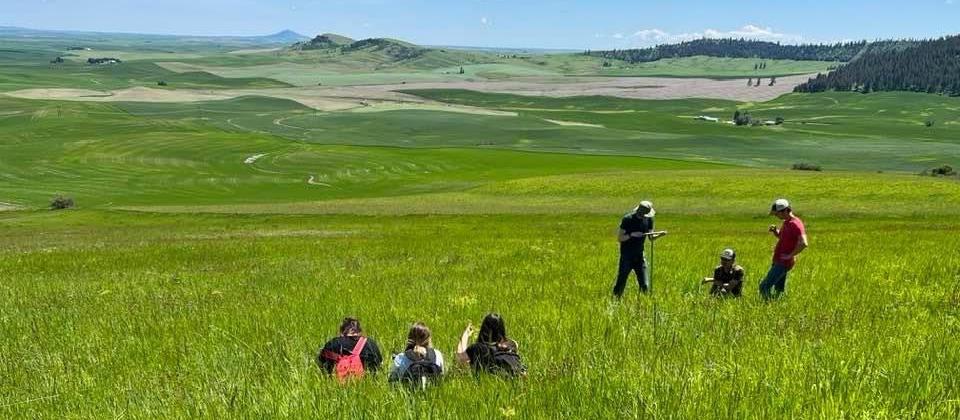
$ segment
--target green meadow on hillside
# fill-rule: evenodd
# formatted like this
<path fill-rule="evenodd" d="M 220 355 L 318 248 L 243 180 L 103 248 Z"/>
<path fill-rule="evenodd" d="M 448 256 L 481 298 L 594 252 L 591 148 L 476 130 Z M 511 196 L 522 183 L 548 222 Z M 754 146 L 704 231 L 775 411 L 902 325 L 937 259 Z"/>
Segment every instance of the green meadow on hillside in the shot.
<path fill-rule="evenodd" d="M 259 96 L 195 103 L 99 103 L 17 99 L 0 95 L 0 346 L 0 418 L 700 418 L 957 418 L 960 413 L 960 223 L 959 178 L 920 176 L 919 171 L 960 161 L 960 99 L 918 94 L 791 94 L 763 104 L 697 99 L 658 101 L 598 97 L 542 98 L 452 90 L 406 92 L 447 104 L 501 111 L 494 116 L 396 106 L 323 113 L 293 101 Z M 401 77 L 452 78 L 559 77 L 596 71 L 601 60 L 576 54 L 526 57 L 483 52 L 496 60 L 467 63 L 461 77 L 456 53 L 432 52 L 403 69 L 366 50 L 342 60 L 314 52 L 235 51 L 248 43 L 168 45 L 169 40 L 120 36 L 82 39 L 100 50 L 130 54 L 130 61 L 114 67 L 90 67 L 74 61 L 51 67 L 44 57 L 79 44 L 74 41 L 12 43 L 0 52 L 0 91 L 63 87 L 102 90 L 155 85 L 159 74 L 174 89 L 260 88 L 313 83 L 315 75 L 382 66 L 323 82 L 351 84 Z M 417 394 L 390 386 L 382 374 L 342 387 L 315 366 L 316 352 L 348 315 L 358 316 L 388 357 L 402 350 L 410 323 L 426 321 L 449 364 L 444 383 Z M 520 381 L 478 377 L 453 363 L 456 341 L 467 322 L 477 323 L 491 310 L 503 314 L 530 373 Z M 617 264 L 616 223 L 640 199 L 652 199 L 658 211 L 657 227 L 671 233 L 649 248 L 655 294 L 639 296 L 632 279 L 623 302 L 609 298 Z M 788 294 L 776 302 L 761 302 L 756 287 L 768 267 L 774 239 L 767 231 L 770 201 L 787 196 L 807 225 L 811 243 L 787 282 Z M 735 247 L 748 278 L 740 300 L 713 300 L 699 279 L 710 274 L 723 247 Z M 633 71 L 723 77 L 751 71 L 751 61 L 694 58 L 629 68 Z M 746 127 L 696 120 L 699 115 L 728 120 L 737 109 L 763 121 L 783 117 L 783 125 Z M 768 63 L 767 71 L 808 71 L 827 63 Z M 58 193 L 75 199 L 77 208 L 58 212 L 45 209 Z M 800 161 L 823 166 L 824 172 L 787 170 Z M 172 53 L 179 64 L 155 64 Z"/>
<path fill-rule="evenodd" d="M 799 162 L 810 162 L 831 170 L 898 171 L 919 172 L 941 164 L 954 162 L 960 157 L 958 99 L 918 94 L 846 94 L 788 95 L 771 102 L 743 104 L 729 101 L 692 99 L 664 101 L 590 97 L 564 99 L 478 93 L 466 91 L 444 90 L 436 91 L 406 91 L 430 99 L 509 112 L 518 116 L 495 116 L 419 110 L 396 110 L 373 113 L 318 113 L 291 102 L 271 101 L 258 105 L 264 99 L 239 99 L 234 102 L 260 106 L 259 111 L 235 112 L 208 103 L 188 104 L 116 104 L 125 111 L 154 120 L 202 118 L 223 130 L 267 133 L 307 143 L 429 148 L 434 147 L 462 147 L 667 158 L 728 163 L 738 165 L 785 168 Z M 728 120 L 738 108 L 764 121 L 784 117 L 784 125 L 767 127 L 742 127 L 696 120 L 700 114 Z"/>
<path fill-rule="evenodd" d="M 351 197 L 352 185 L 361 184 L 367 196 L 406 194 L 412 192 L 461 191 L 482 181 L 576 172 L 646 168 L 645 156 L 785 168 L 800 160 L 822 165 L 829 170 L 847 169 L 919 171 L 954 160 L 960 153 L 950 112 L 955 100 L 935 97 L 878 95 L 841 97 L 843 105 L 832 105 L 835 97 L 792 95 L 770 103 L 742 106 L 759 116 L 788 115 L 787 123 L 778 127 L 739 127 L 693 120 L 701 113 L 723 116 L 737 107 L 733 102 L 697 100 L 655 102 L 604 98 L 543 99 L 449 91 L 416 93 L 441 100 L 518 112 L 516 117 L 487 116 L 431 111 L 387 111 L 376 113 L 315 113 L 291 101 L 263 98 L 242 98 L 228 101 L 188 104 L 100 104 L 2 99 L 1 131 L 5 139 L 0 166 L 3 170 L 5 201 L 39 206 L 56 193 L 74 194 L 91 204 L 122 203 L 164 205 L 308 201 Z M 607 128 L 561 126 L 547 120 L 598 124 Z M 926 117 L 939 120 L 932 128 L 922 125 Z M 561 154 L 517 153 L 531 151 L 565 152 Z M 673 162 L 678 167 L 696 164 Z"/>
<path fill-rule="evenodd" d="M 142 62 L 125 63 L 110 65 L 91 65 L 84 63 L 67 62 L 63 64 L 27 65 L 16 65 L 0 64 L 0 92 L 36 88 L 62 88 L 85 89 L 102 91 L 132 87 L 144 87 L 174 89 L 265 88 L 288 87 L 288 84 L 268 78 L 225 78 L 201 71 L 176 73 L 152 63 Z M 166 82 L 167 86 L 157 86 L 160 81 Z"/>
<path fill-rule="evenodd" d="M 217 125 L 266 113 L 305 112 L 283 100 L 245 99 L 178 111 L 154 105 L 114 105 L 4 100 L 0 201 L 37 209 L 56 192 L 75 196 L 80 209 L 67 211 L 27 210 L 0 212 L 0 307 L 0 332 L 13 339 L 0 341 L 0 414 L 5 417 L 72 416 L 194 417 L 355 416 L 386 417 L 692 417 L 706 412 L 746 418 L 859 416 L 873 418 L 945 418 L 956 414 L 960 286 L 956 204 L 960 183 L 950 179 L 856 172 L 808 173 L 645 158 L 540 153 L 482 148 L 406 148 L 316 144 Z M 417 396 L 389 386 L 381 374 L 346 388 L 319 373 L 312 358 L 343 316 L 356 314 L 388 354 L 401 350 L 407 325 L 419 319 L 433 328 L 436 347 L 451 357 L 458 331 L 491 310 L 503 313 L 531 374 L 516 383 L 480 378 L 452 365 L 443 384 Z M 659 210 L 658 226 L 672 233 L 657 244 L 653 255 L 655 295 L 638 297 L 633 283 L 621 304 L 609 300 L 617 253 L 612 234 L 620 215 L 641 198 L 653 198 Z M 789 196 L 808 225 L 812 243 L 788 282 L 788 296 L 766 305 L 754 294 L 772 245 L 765 211 L 772 197 Z M 748 273 L 746 296 L 739 301 L 714 301 L 697 282 L 714 267 L 718 250 L 733 245 Z M 433 125 L 394 131 L 412 139 L 456 131 L 463 114 L 423 113 Z M 385 126 L 380 122 L 335 127 L 362 141 Z M 460 126 L 460 135 L 470 137 L 489 123 Z M 368 121 L 420 113 L 372 114 Z"/>
<path fill-rule="evenodd" d="M 770 184 L 771 172 L 736 178 L 736 194 L 714 194 L 707 203 L 719 212 L 687 206 L 686 183 L 647 185 L 620 181 L 677 177 L 673 170 L 621 174 L 616 187 L 590 194 L 610 213 L 592 216 L 547 202 L 510 215 L 493 206 L 476 215 L 472 202 L 447 202 L 451 215 L 400 215 L 405 209 L 387 206 L 371 217 L 352 214 L 363 202 L 336 215 L 165 215 L 89 210 L 0 213 L 0 275 L 7 279 L 0 287 L 3 340 L 0 344 L 0 413 L 9 418 L 53 415 L 158 417 L 369 416 L 392 418 L 433 417 L 692 417 L 705 412 L 748 418 L 846 416 L 944 418 L 956 414 L 960 355 L 958 344 L 958 261 L 956 208 L 911 199 L 853 208 L 850 203 L 870 201 L 888 180 L 850 177 L 849 183 L 835 183 L 836 198 L 798 196 L 795 203 L 807 223 L 812 243 L 789 280 L 787 297 L 766 305 L 754 294 L 774 240 L 766 233 L 768 200 L 784 190 Z M 450 357 L 460 330 L 489 311 L 501 311 L 531 373 L 521 381 L 474 380 L 466 369 L 452 367 L 443 385 L 416 396 L 388 386 L 382 374 L 345 389 L 318 372 L 312 358 L 344 315 L 357 315 L 387 353 L 400 351 L 408 324 L 421 319 L 433 329 L 436 347 Z M 608 297 L 618 251 L 611 235 L 621 212 L 637 197 L 655 196 L 659 210 L 658 225 L 672 234 L 657 243 L 653 257 L 655 295 L 638 297 L 633 283 L 624 302 L 615 305 Z M 714 301 L 697 282 L 715 265 L 718 250 L 734 245 L 748 273 L 746 296 L 739 301 Z M 491 184 L 489 199 L 508 207 L 516 198 L 536 199 L 525 182 Z M 578 178 L 542 193 L 577 199 L 581 189 L 605 185 L 604 178 Z M 896 185 L 889 195 L 907 194 L 934 179 Z M 702 174 L 718 192 L 724 190 L 718 176 Z M 429 207 L 428 195 L 408 199 Z M 957 183 L 942 186 L 957 194 Z"/>

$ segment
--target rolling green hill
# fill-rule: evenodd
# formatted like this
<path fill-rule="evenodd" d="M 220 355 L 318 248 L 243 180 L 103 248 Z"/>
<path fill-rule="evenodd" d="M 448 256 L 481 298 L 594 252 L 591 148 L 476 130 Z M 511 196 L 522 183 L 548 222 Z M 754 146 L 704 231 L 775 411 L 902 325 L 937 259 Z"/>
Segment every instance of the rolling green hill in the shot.
<path fill-rule="evenodd" d="M 317 36 L 309 40 L 296 43 L 289 47 L 294 50 L 307 50 L 330 49 L 338 48 L 349 45 L 355 42 L 353 39 L 340 35 L 330 33 L 326 33 Z"/>
<path fill-rule="evenodd" d="M 167 89 L 214 89 L 237 88 L 266 88 L 287 87 L 291 85 L 280 81 L 262 77 L 249 77 L 225 78 L 203 71 L 174 72 L 150 62 L 143 61 L 106 65 L 91 65 L 69 61 L 61 64 L 28 65 L 12 64 L 0 64 L 0 92 L 32 88 L 68 88 L 98 90 L 118 89 L 138 86 Z M 166 82 L 166 86 L 157 86 L 160 81 Z"/>
<path fill-rule="evenodd" d="M 438 111 L 402 110 L 376 112 L 318 113 L 291 108 L 271 114 L 263 112 L 236 113 L 224 112 L 204 114 L 207 122 L 225 130 L 260 132 L 309 143 L 405 147 L 471 147 L 587 154 L 624 155 L 720 162 L 738 165 L 787 168 L 798 162 L 818 163 L 829 170 L 906 171 L 915 173 L 942 164 L 955 164 L 960 159 L 959 124 L 955 110 L 960 108 L 960 100 L 917 94 L 847 94 L 789 95 L 772 102 L 747 104 L 718 100 L 635 100 L 604 97 L 543 98 L 449 90 L 407 92 L 435 100 L 503 111 L 517 116 L 472 115 Z M 119 104 L 127 113 L 148 118 L 196 117 L 205 105 Z M 700 114 L 730 120 L 736 110 L 748 111 L 759 120 L 786 119 L 781 126 L 743 127 L 695 120 Z M 932 127 L 925 126 L 928 120 L 936 121 Z"/>
<path fill-rule="evenodd" d="M 440 89 L 406 91 L 440 103 L 375 105 L 326 114 L 289 100 L 258 96 L 194 103 L 101 103 L 17 99 L 0 93 L 0 326 L 0 418 L 673 418 L 955 418 L 960 390 L 960 237 L 959 178 L 918 176 L 919 170 L 960 161 L 960 98 L 900 92 L 791 94 L 763 103 L 694 99 L 654 101 L 596 97 L 549 98 Z M 287 86 L 271 79 L 339 77 L 344 84 L 420 76 L 426 80 L 531 77 L 563 82 L 564 75 L 603 71 L 598 57 L 465 52 L 433 47 L 403 59 L 390 49 L 415 47 L 386 40 L 366 42 L 350 50 L 227 50 L 209 46 L 147 51 L 112 41 L 89 53 L 128 53 L 121 66 L 83 66 L 81 51 L 54 67 L 42 57 L 72 50 L 32 42 L 12 43 L 0 53 L 0 91 L 45 87 L 108 89 L 152 84 L 163 75 L 172 90 Z M 346 315 L 359 317 L 386 357 L 403 351 L 412 321 L 430 325 L 433 345 L 447 357 L 443 382 L 417 394 L 388 383 L 383 372 L 344 387 L 318 370 L 315 356 Z M 656 203 L 658 228 L 671 233 L 647 248 L 655 293 L 640 295 L 633 280 L 623 301 L 609 298 L 617 263 L 616 228 L 621 216 L 643 198 Z M 492 311 L 502 314 L 529 370 L 517 381 L 472 373 L 452 352 L 464 327 Z M 770 200 L 787 196 L 807 225 L 811 243 L 790 275 L 786 295 L 771 303 L 756 294 L 775 240 L 767 230 Z M 715 299 L 701 283 L 725 247 L 734 247 L 747 275 L 742 299 Z M 648 70 L 678 75 L 750 72 L 743 60 L 692 57 L 650 64 Z M 740 127 L 723 123 L 738 110 L 763 121 L 783 117 L 782 125 Z M 74 198 L 78 208 L 54 212 L 45 208 L 57 194 Z M 177 55 L 185 72 L 177 73 L 155 63 L 164 54 Z M 787 170 L 800 160 L 824 166 L 824 172 Z M 801 63 L 769 62 L 771 72 Z"/>
<path fill-rule="evenodd" d="M 380 38 L 356 41 L 342 35 L 326 34 L 282 48 L 273 43 L 250 40 L 162 37 L 144 35 L 65 33 L 52 38 L 23 37 L 19 32 L 0 32 L 4 47 L 0 52 L 0 90 L 37 87 L 83 88 L 98 90 L 153 85 L 163 79 L 173 88 L 263 87 L 372 84 L 392 84 L 406 82 L 449 82 L 534 77 L 562 81 L 565 76 L 653 76 L 676 77 L 765 77 L 826 71 L 832 64 L 823 62 L 798 62 L 769 60 L 763 70 L 755 70 L 751 60 L 693 57 L 634 64 L 578 54 L 557 54 L 460 49 L 447 47 L 422 47 L 394 39 Z M 104 57 L 120 58 L 124 63 L 118 70 L 83 67 L 87 59 Z M 270 39 L 296 38 L 296 34 L 280 32 Z M 241 79 L 236 81 L 216 80 L 216 78 Z M 194 73 L 180 76 L 171 73 Z M 51 64 L 59 58 L 65 62 Z"/>
<path fill-rule="evenodd" d="M 916 172 L 960 160 L 956 112 L 960 100 L 916 94 L 858 95 L 790 95 L 773 102 L 750 104 L 711 100 L 644 101 L 598 97 L 554 99 L 443 90 L 411 92 L 428 98 L 513 112 L 517 116 L 491 116 L 424 110 L 318 113 L 292 101 L 258 97 L 190 104 L 136 103 L 101 104 L 24 100 L 0 97 L 0 175 L 0 202 L 38 206 L 57 193 L 69 194 L 90 205 L 203 205 L 291 202 L 327 199 L 406 195 L 425 192 L 460 192 L 483 184 L 484 180 L 501 180 L 527 176 L 614 170 L 618 168 L 660 168 L 645 158 L 665 158 L 669 168 L 716 168 L 715 163 L 765 168 L 787 168 L 798 161 L 821 165 L 828 171 L 848 170 Z M 697 115 L 729 116 L 737 109 L 748 111 L 759 119 L 786 118 L 782 126 L 744 127 L 695 120 Z M 924 125 L 927 118 L 939 121 L 932 128 Z"/>
<path fill-rule="evenodd" d="M 713 168 L 717 165 L 643 159 L 635 157 L 607 157 L 539 154 L 511 151 L 450 148 L 413 149 L 407 148 L 353 147 L 294 142 L 248 126 L 248 119 L 268 118 L 278 130 L 287 128 L 287 118 L 313 115 L 306 108 L 293 102 L 268 98 L 250 98 L 198 104 L 126 104 L 112 105 L 0 99 L 0 135 L 4 139 L 0 144 L 0 202 L 37 207 L 57 192 L 67 194 L 90 206 L 129 205 L 250 203 L 255 202 L 283 202 L 352 197 L 389 196 L 429 192 L 458 191 L 490 181 L 535 175 L 608 170 L 621 167 Z M 355 126 L 366 135 L 375 134 L 364 126 Z M 434 113 L 439 120 L 447 118 L 447 113 Z M 222 130 L 209 123 L 223 124 Z"/>

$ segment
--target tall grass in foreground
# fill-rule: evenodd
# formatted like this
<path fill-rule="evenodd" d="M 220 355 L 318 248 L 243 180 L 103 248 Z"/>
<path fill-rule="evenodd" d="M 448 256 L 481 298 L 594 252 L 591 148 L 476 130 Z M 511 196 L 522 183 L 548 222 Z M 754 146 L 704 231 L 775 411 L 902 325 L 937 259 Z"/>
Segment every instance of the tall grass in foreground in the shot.
<path fill-rule="evenodd" d="M 563 215 L 354 217 L 336 216 L 167 216 L 84 212 L 28 213 L 2 216 L 0 231 L 5 239 L 0 251 L 0 417 L 162 417 L 553 418 L 692 417 L 951 418 L 960 413 L 960 354 L 958 225 L 950 218 L 809 218 L 812 245 L 788 281 L 788 297 L 766 305 L 754 293 L 772 247 L 764 218 L 661 215 L 657 225 L 673 233 L 657 244 L 654 267 L 655 296 L 638 296 L 632 282 L 623 303 L 609 300 L 617 248 L 611 236 L 617 217 Z M 452 361 L 456 338 L 467 321 L 477 323 L 488 310 L 502 312 L 530 370 L 529 378 L 515 383 L 472 377 L 467 370 L 453 369 L 444 385 L 414 396 L 389 386 L 382 375 L 345 388 L 318 372 L 312 357 L 345 315 L 357 315 L 386 351 L 400 351 L 409 322 L 423 320 L 433 329 L 437 347 Z M 743 300 L 712 300 L 696 282 L 714 266 L 718 250 L 734 245 L 749 275 Z"/>

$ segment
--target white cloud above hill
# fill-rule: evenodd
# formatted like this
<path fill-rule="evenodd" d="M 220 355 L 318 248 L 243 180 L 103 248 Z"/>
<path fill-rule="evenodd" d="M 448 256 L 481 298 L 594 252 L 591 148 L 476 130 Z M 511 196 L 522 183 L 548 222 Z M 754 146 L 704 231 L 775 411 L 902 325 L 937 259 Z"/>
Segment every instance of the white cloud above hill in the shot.
<path fill-rule="evenodd" d="M 668 43 L 674 43 L 704 38 L 739 38 L 777 42 L 792 43 L 799 43 L 805 41 L 802 36 L 778 32 L 770 27 L 749 24 L 739 28 L 725 31 L 708 28 L 698 32 L 672 33 L 658 28 L 642 29 L 635 32 L 630 37 L 626 38 L 633 46 L 650 46 Z"/>

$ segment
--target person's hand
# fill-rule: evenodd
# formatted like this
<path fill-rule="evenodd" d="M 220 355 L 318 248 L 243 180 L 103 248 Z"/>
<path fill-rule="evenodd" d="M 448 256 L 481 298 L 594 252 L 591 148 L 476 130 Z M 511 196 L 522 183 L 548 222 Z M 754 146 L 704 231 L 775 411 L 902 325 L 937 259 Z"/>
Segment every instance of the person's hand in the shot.
<path fill-rule="evenodd" d="M 772 233 L 776 233 L 777 229 L 775 225 L 771 225 L 768 227 L 768 231 Z"/>

